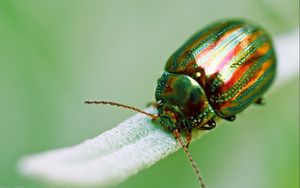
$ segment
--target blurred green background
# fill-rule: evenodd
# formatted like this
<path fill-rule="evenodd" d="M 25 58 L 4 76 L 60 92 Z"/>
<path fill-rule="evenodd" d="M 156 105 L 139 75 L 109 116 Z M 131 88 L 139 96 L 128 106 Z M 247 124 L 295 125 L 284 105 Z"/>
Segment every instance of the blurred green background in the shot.
<path fill-rule="evenodd" d="M 162 72 L 167 58 L 194 32 L 213 21 L 221 18 L 236 17 L 249 18 L 263 25 L 273 36 L 297 28 L 299 21 L 299 0 L 263 0 L 243 1 L 239 0 L 217 1 L 209 0 L 177 1 L 120 1 L 47 0 L 0 0 L 0 159 L 0 187 L 52 187 L 23 177 L 17 173 L 16 162 L 21 156 L 50 149 L 74 145 L 84 140 L 95 136 L 113 127 L 134 113 L 105 106 L 92 106 L 83 104 L 84 99 L 100 99 L 117 101 L 143 108 L 147 102 L 153 101 L 156 82 Z M 299 188 L 299 76 L 267 96 L 267 105 L 263 107 L 254 106 L 239 115 L 234 123 L 224 123 L 190 147 L 192 154 L 199 165 L 208 187 L 213 188 L 227 187 L 232 188 Z M 117 186 L 117 188 L 148 187 L 198 187 L 196 179 L 184 153 L 180 151 Z"/>

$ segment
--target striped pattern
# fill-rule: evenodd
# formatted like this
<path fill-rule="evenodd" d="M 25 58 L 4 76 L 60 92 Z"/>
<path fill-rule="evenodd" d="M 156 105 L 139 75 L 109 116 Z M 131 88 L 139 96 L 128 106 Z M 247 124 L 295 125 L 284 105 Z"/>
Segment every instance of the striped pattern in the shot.
<path fill-rule="evenodd" d="M 186 74 L 192 77 L 202 86 L 205 91 L 210 103 L 218 115 L 222 117 L 230 117 L 240 112 L 260 98 L 268 88 L 273 80 L 275 75 L 276 63 L 275 53 L 272 44 L 271 39 L 265 31 L 257 26 L 247 22 L 241 21 L 222 21 L 214 24 L 197 33 L 170 57 L 166 65 L 165 70 L 172 73 Z"/>

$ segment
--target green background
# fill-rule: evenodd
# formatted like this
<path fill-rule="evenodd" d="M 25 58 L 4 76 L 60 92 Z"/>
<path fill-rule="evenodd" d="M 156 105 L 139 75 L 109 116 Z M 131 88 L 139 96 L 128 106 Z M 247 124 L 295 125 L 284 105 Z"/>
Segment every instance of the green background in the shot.
<path fill-rule="evenodd" d="M 180 1 L 111 1 L 105 0 L 101 1 L 65 0 L 60 1 L 16 0 L 0 0 L 0 148 L 0 187 L 52 187 L 43 183 L 30 180 L 19 175 L 16 169 L 16 162 L 21 156 L 50 149 L 74 145 L 84 140 L 95 136 L 113 127 L 134 113 L 105 106 L 92 106 L 83 104 L 84 99 L 94 99 L 113 100 L 143 108 L 147 102 L 153 101 L 156 82 L 163 70 L 164 64 L 171 53 L 183 43 L 195 31 L 217 19 L 234 17 L 249 18 L 263 25 L 273 36 L 297 28 L 299 21 L 299 1 L 264 0 L 244 1 L 239 0 L 219 1 L 208 0 Z M 232 123 L 225 122 L 209 134 L 191 145 L 190 149 L 194 158 L 200 167 L 208 188 L 228 187 L 233 188 L 299 188 L 299 76 L 267 96 L 267 105 L 263 107 L 253 106 L 238 116 L 237 120 Z M 198 187 L 196 179 L 184 153 L 180 151 L 115 187 L 121 188 L 138 187 Z"/>

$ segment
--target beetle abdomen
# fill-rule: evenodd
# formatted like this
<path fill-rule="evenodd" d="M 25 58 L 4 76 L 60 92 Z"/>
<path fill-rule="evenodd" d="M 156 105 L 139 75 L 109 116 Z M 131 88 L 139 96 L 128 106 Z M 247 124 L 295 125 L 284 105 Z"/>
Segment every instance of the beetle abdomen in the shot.
<path fill-rule="evenodd" d="M 209 100 L 215 111 L 219 116 L 224 117 L 232 116 L 240 112 L 246 108 L 261 97 L 263 93 L 267 90 L 273 80 L 275 75 L 276 61 L 275 55 L 271 40 L 267 33 L 262 29 L 257 26 L 247 22 L 239 21 L 227 21 L 216 23 L 197 33 L 172 55 L 168 61 L 165 68 L 167 72 L 179 73 L 188 75 L 194 78 L 203 88 Z"/>

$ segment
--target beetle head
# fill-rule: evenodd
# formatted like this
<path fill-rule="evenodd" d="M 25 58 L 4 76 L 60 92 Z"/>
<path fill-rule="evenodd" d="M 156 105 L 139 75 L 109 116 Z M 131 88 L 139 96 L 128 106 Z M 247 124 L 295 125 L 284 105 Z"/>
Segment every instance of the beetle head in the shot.
<path fill-rule="evenodd" d="M 156 90 L 156 95 L 155 93 L 156 100 L 159 104 L 159 115 L 161 119 L 161 123 L 167 126 L 166 124 L 169 124 L 169 126 L 176 127 L 181 126 L 177 124 L 179 124 L 189 117 L 196 115 L 209 105 L 207 98 L 204 91 L 197 81 L 191 77 L 183 74 L 179 74 L 164 72 L 160 79 L 158 80 L 158 84 Z"/>

